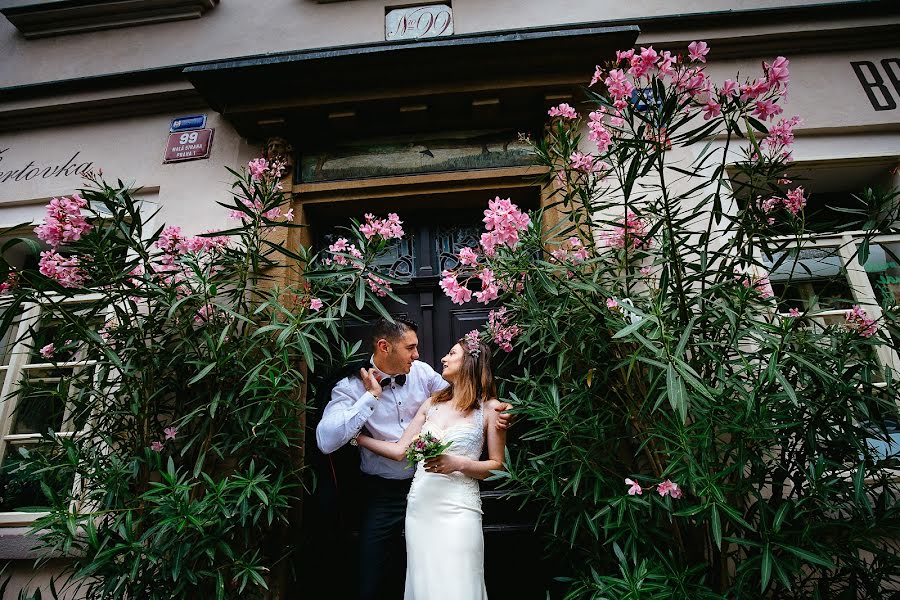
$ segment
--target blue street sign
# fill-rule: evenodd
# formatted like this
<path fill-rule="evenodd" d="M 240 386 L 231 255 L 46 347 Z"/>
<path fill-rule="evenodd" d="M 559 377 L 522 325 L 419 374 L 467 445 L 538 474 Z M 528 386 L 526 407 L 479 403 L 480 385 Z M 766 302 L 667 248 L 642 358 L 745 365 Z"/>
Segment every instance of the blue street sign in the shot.
<path fill-rule="evenodd" d="M 644 111 L 649 109 L 651 104 L 655 104 L 657 107 L 661 106 L 661 99 L 655 97 L 653 89 L 648 87 L 649 88 L 636 88 L 632 90 L 630 100 L 637 111 Z"/>
<path fill-rule="evenodd" d="M 205 128 L 207 117 L 204 113 L 203 115 L 188 116 L 175 118 L 171 123 L 170 130 L 172 133 L 176 132 L 200 129 Z"/>

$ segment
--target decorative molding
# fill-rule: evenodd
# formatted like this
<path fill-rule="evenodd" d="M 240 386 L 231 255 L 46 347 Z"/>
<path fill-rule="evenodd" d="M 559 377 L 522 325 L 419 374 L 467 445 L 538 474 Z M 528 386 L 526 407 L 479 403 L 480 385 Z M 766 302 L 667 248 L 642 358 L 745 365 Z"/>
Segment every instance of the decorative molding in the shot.
<path fill-rule="evenodd" d="M 26 3 L 15 3 L 0 10 L 3 15 L 28 39 L 45 37 L 164 22 L 198 18 L 218 4 L 219 0 L 56 0 L 37 2 L 33 1 Z"/>

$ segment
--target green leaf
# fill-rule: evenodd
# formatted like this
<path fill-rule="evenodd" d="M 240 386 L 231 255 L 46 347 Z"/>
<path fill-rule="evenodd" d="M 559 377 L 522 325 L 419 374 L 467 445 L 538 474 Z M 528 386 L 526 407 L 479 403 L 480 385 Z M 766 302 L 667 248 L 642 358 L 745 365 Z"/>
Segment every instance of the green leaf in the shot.
<path fill-rule="evenodd" d="M 360 310 L 364 307 L 365 301 L 366 283 L 364 279 L 360 278 L 358 282 L 356 290 L 355 299 L 356 308 Z"/>
<path fill-rule="evenodd" d="M 667 364 L 666 380 L 668 397 L 673 410 L 678 413 L 683 423 L 686 422 L 688 408 L 687 393 L 683 381 L 672 363 Z"/>
<path fill-rule="evenodd" d="M 822 566 L 829 569 L 834 569 L 836 568 L 833 562 L 829 559 L 815 554 L 807 550 L 784 544 L 776 544 L 780 547 L 807 562 Z"/>
<path fill-rule="evenodd" d="M 770 545 L 766 544 L 763 550 L 761 569 L 761 591 L 764 592 L 768 587 L 772 571 L 772 558 Z"/>
<path fill-rule="evenodd" d="M 201 380 L 213 370 L 217 366 L 217 362 L 213 362 L 205 366 L 197 375 L 195 375 L 192 379 L 188 381 L 188 385 L 193 385 Z"/>
<path fill-rule="evenodd" d="M 722 535 L 722 531 L 720 517 L 719 513 L 715 504 L 713 504 L 710 515 L 710 522 L 713 538 L 717 548 L 721 551 Z"/>

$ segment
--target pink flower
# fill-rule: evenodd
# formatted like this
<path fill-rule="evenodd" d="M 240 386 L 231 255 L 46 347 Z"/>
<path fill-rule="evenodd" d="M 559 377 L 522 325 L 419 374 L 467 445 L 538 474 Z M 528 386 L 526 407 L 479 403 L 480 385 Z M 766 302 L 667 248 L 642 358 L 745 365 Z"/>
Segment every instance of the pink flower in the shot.
<path fill-rule="evenodd" d="M 740 99 L 742 102 L 751 99 L 755 99 L 757 98 L 769 90 L 771 86 L 769 82 L 766 78 L 761 78 L 754 82 L 741 85 L 740 89 L 741 93 Z"/>
<path fill-rule="evenodd" d="M 150 447 L 153 452 L 157 452 L 158 453 L 162 451 L 164 447 L 162 442 L 158 441 L 153 441 Z"/>
<path fill-rule="evenodd" d="M 87 206 L 87 202 L 75 193 L 71 198 L 65 197 L 53 198 L 47 206 L 45 220 L 34 229 L 38 238 L 47 243 L 54 249 L 61 245 L 77 241 L 86 233 L 92 229 L 92 225 L 81 215 L 81 210 Z"/>
<path fill-rule="evenodd" d="M 589 136 L 590 140 L 596 142 L 599 154 L 604 154 L 612 144 L 612 135 L 605 127 L 603 121 L 603 115 L 598 111 L 589 113 L 589 122 L 588 126 L 590 131 Z M 575 153 L 571 156 L 574 156 L 579 153 Z"/>
<path fill-rule="evenodd" d="M 646 48 L 642 47 L 640 53 L 632 55 L 630 62 L 631 66 L 628 73 L 637 78 L 641 77 L 650 71 L 656 64 L 658 54 L 652 47 Z"/>
<path fill-rule="evenodd" d="M 176 427 L 171 426 L 164 429 L 165 440 L 174 440 L 176 437 L 178 431 Z"/>
<path fill-rule="evenodd" d="M 704 120 L 709 120 L 713 118 L 717 117 L 721 115 L 721 105 L 711 99 L 706 103 L 703 109 L 704 115 Z"/>
<path fill-rule="evenodd" d="M 806 205 L 807 200 L 804 195 L 804 191 L 803 187 L 798 187 L 787 192 L 787 199 L 783 201 L 785 208 L 794 215 L 798 214 Z"/>
<path fill-rule="evenodd" d="M 672 66 L 678 62 L 678 56 L 672 56 L 670 51 L 663 51 L 657 66 L 661 76 L 673 75 L 675 71 Z"/>
<path fill-rule="evenodd" d="M 50 278 L 55 280 L 64 287 L 72 288 L 81 286 L 87 279 L 87 275 L 81 267 L 78 258 L 74 257 L 66 258 L 52 250 L 41 252 L 39 264 L 39 269 L 40 273 Z"/>
<path fill-rule="evenodd" d="M 251 179 L 254 181 L 259 181 L 266 173 L 269 168 L 269 164 L 267 160 L 263 158 L 258 158 L 248 163 L 248 168 L 251 175 Z"/>
<path fill-rule="evenodd" d="M 577 114 L 576 110 L 566 103 L 562 103 L 555 107 L 552 107 L 548 112 L 549 117 L 561 117 L 569 119 L 573 119 L 577 118 Z"/>
<path fill-rule="evenodd" d="M 521 211 L 509 198 L 501 200 L 499 196 L 489 202 L 489 209 L 485 210 L 483 222 L 488 233 L 482 234 L 481 243 L 484 253 L 488 256 L 493 256 L 496 246 L 503 245 L 514 249 L 519 241 L 519 232 L 527 229 L 531 223 L 530 217 Z"/>
<path fill-rule="evenodd" d="M 768 275 L 758 275 L 742 273 L 736 266 L 735 270 L 737 278 L 745 288 L 751 288 L 757 291 L 763 299 L 768 299 L 774 297 L 774 291 L 771 285 Z"/>
<path fill-rule="evenodd" d="M 601 80 L 603 75 L 603 71 L 599 64 L 595 66 L 595 71 L 590 82 L 589 87 L 594 85 Z"/>
<path fill-rule="evenodd" d="M 781 118 L 778 123 L 769 128 L 769 135 L 762 140 L 761 145 L 768 148 L 774 152 L 783 151 L 791 147 L 794 141 L 794 128 L 802 124 L 802 118 L 795 116 L 788 119 Z"/>
<path fill-rule="evenodd" d="M 519 335 L 520 331 L 519 327 L 508 323 L 509 318 L 505 307 L 489 312 L 487 330 L 496 344 L 506 352 L 511 352 L 513 348 L 511 343 L 514 338 Z"/>
<path fill-rule="evenodd" d="M 55 348 L 53 343 L 49 343 L 40 349 L 39 354 L 44 358 L 50 358 L 55 352 Z"/>
<path fill-rule="evenodd" d="M 365 214 L 365 223 L 360 226 L 360 231 L 368 240 L 378 235 L 384 239 L 398 239 L 403 237 L 404 233 L 402 226 L 402 222 L 396 213 L 390 213 L 386 219 L 380 219 L 369 213 Z"/>
<path fill-rule="evenodd" d="M 729 79 L 726 79 L 723 84 L 719 91 L 720 100 L 721 99 L 734 95 L 737 90 L 737 83 Z"/>
<path fill-rule="evenodd" d="M 468 246 L 464 246 L 460 251 L 458 257 L 461 265 L 469 266 L 473 266 L 477 264 L 478 260 L 477 254 Z"/>
<path fill-rule="evenodd" d="M 633 84 L 629 81 L 624 71 L 620 69 L 614 69 L 609 71 L 608 75 L 604 82 L 607 87 L 611 97 L 615 99 L 618 98 L 624 99 L 625 97 L 629 96 L 634 88 Z"/>
<path fill-rule="evenodd" d="M 366 282 L 370 290 L 378 296 L 383 297 L 387 296 L 387 291 L 391 291 L 391 286 L 389 282 L 373 273 L 366 273 Z"/>
<path fill-rule="evenodd" d="M 772 65 L 768 65 L 767 63 L 763 62 L 763 68 L 771 87 L 777 89 L 788 86 L 789 80 L 789 60 L 784 57 L 780 56 L 774 60 Z"/>
<path fill-rule="evenodd" d="M 319 311 L 324 305 L 323 301 L 318 298 L 311 298 L 309 307 L 311 311 Z"/>
<path fill-rule="evenodd" d="M 845 313 L 845 328 L 858 334 L 862 337 L 868 338 L 873 336 L 878 331 L 878 323 L 873 319 L 869 318 L 866 312 L 858 305 L 853 305 L 852 309 Z"/>
<path fill-rule="evenodd" d="M 668 479 L 657 486 L 657 491 L 660 496 L 664 497 L 667 495 L 671 496 L 674 500 L 682 497 L 682 491 L 677 484 Z"/>
<path fill-rule="evenodd" d="M 196 311 L 193 319 L 195 323 L 204 323 L 210 321 L 214 317 L 215 313 L 215 308 L 212 304 L 207 304 L 202 307 Z"/>
<path fill-rule="evenodd" d="M 492 283 L 483 287 L 482 291 L 476 292 L 474 294 L 475 298 L 480 302 L 486 304 L 498 298 L 499 292 L 497 285 Z"/>
<path fill-rule="evenodd" d="M 450 298 L 453 303 L 461 305 L 471 300 L 472 296 L 472 291 L 459 283 L 454 274 L 450 272 L 445 271 L 442 279 L 439 284 L 444 293 Z"/>
<path fill-rule="evenodd" d="M 624 60 L 626 61 L 630 61 L 634 55 L 635 51 L 633 49 L 622 51 L 616 51 L 616 64 L 620 63 Z"/>
<path fill-rule="evenodd" d="M 615 310 L 618 309 L 619 305 L 617 301 L 613 298 L 607 298 L 606 303 L 607 308 L 611 310 Z"/>
<path fill-rule="evenodd" d="M 1 283 L 0 284 L 0 295 L 9 293 L 13 289 L 18 288 L 19 280 L 19 275 L 14 271 L 10 271 L 7 276 L 7 280 Z"/>
<path fill-rule="evenodd" d="M 692 62 L 706 62 L 706 56 L 709 52 L 709 48 L 706 42 L 702 41 L 698 42 L 694 41 L 688 45 L 689 57 Z"/>
<path fill-rule="evenodd" d="M 796 318 L 801 316 L 801 312 L 797 309 L 792 307 L 789 311 L 789 317 Z"/>
<path fill-rule="evenodd" d="M 651 272 L 651 267 L 649 266 L 644 266 L 646 267 L 642 267 L 639 271 L 642 275 L 649 275 Z"/>
<path fill-rule="evenodd" d="M 768 100 L 758 100 L 755 105 L 752 114 L 763 120 L 767 120 L 782 113 L 783 109 L 772 101 Z"/>
<path fill-rule="evenodd" d="M 627 493 L 632 496 L 637 495 L 642 495 L 642 489 L 638 483 L 633 480 L 629 478 L 625 478 L 625 483 L 630 486 Z"/>
<path fill-rule="evenodd" d="M 603 232 L 601 235 L 604 245 L 608 247 L 623 249 L 627 247 L 631 249 L 649 249 L 653 241 L 648 235 L 646 230 L 647 226 L 646 222 L 630 210 L 627 210 L 625 218 L 620 225 L 614 226 L 611 230 Z"/>

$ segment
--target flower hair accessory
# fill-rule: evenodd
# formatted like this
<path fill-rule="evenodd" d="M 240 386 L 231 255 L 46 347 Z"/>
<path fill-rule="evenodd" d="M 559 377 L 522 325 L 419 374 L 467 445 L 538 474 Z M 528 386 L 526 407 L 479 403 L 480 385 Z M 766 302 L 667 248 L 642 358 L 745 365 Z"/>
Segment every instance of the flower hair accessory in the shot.
<path fill-rule="evenodd" d="M 480 338 L 478 330 L 472 330 L 464 336 L 465 341 L 468 347 L 468 352 L 473 358 L 477 359 L 480 354 Z"/>

